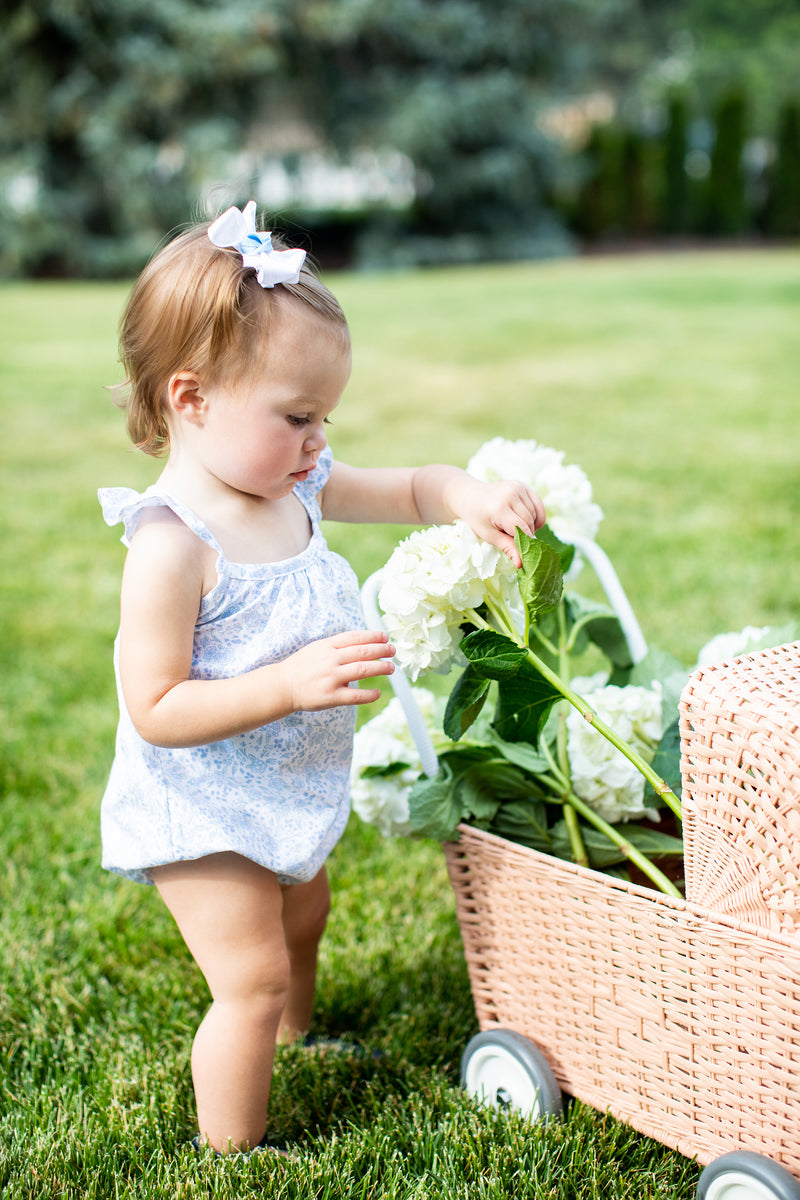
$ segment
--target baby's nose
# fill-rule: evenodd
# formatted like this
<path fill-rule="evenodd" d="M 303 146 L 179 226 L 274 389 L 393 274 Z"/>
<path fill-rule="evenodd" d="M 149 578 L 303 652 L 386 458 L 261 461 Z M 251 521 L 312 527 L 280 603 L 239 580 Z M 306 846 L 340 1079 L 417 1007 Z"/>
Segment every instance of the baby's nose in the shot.
<path fill-rule="evenodd" d="M 321 422 L 310 427 L 305 441 L 304 448 L 308 450 L 323 450 L 327 444 L 327 439 L 323 425 Z"/>

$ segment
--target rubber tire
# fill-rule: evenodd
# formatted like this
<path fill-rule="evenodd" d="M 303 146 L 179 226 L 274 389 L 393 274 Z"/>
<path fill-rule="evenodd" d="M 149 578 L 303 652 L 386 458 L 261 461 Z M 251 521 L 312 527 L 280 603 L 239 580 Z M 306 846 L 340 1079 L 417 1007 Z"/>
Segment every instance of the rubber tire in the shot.
<path fill-rule="evenodd" d="M 558 1083 L 544 1056 L 529 1039 L 513 1031 L 498 1029 L 477 1034 L 468 1044 L 461 1058 L 461 1082 L 464 1089 L 478 1101 L 498 1109 L 518 1111 L 532 1122 L 560 1116 L 562 1112 L 562 1097 Z"/>
<path fill-rule="evenodd" d="M 696 1194 L 697 1200 L 800 1200 L 800 1182 L 789 1171 L 766 1156 L 751 1151 L 736 1151 L 724 1155 L 710 1163 L 701 1174 Z"/>

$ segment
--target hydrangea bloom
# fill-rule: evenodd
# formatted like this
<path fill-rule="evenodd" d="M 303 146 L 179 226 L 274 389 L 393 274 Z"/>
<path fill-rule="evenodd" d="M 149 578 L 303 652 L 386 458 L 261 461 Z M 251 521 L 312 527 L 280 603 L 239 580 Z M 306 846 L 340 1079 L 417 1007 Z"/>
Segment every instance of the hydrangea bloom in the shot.
<path fill-rule="evenodd" d="M 540 495 L 547 511 L 549 526 L 562 541 L 569 542 L 574 535 L 594 540 L 604 513 L 593 500 L 592 486 L 583 470 L 578 465 L 564 465 L 564 453 L 542 445 L 532 439 L 508 440 L 497 436 L 485 443 L 468 462 L 466 470 L 476 478 L 486 481 L 516 479 L 533 487 Z"/>
<path fill-rule="evenodd" d="M 496 589 L 511 613 L 523 617 L 514 564 L 500 550 L 481 540 L 461 521 L 450 525 L 432 527 L 414 532 L 396 547 L 384 569 L 379 601 L 384 614 L 384 626 L 396 648 L 397 663 L 414 680 L 427 670 L 445 672 L 460 658 L 458 647 L 463 634 L 460 627 L 469 617 L 469 613 L 482 605 L 489 587 Z"/>
<path fill-rule="evenodd" d="M 422 772 L 421 762 L 400 702 L 396 697 L 391 699 L 385 708 L 358 730 L 355 736 L 351 778 L 352 808 L 363 821 L 377 827 L 384 836 L 402 836 L 412 833 L 408 804 L 409 791 Z M 440 721 L 442 704 L 425 688 L 416 688 L 414 694 L 420 711 L 427 725 L 432 727 Z M 405 764 L 392 774 L 361 776 L 364 769 L 389 767 L 393 764 Z"/>
<path fill-rule="evenodd" d="M 645 780 L 641 773 L 574 708 L 570 708 L 567 717 L 567 747 L 573 790 L 609 823 L 656 815 L 658 811 L 646 809 L 643 804 Z M 662 700 L 659 688 L 602 686 L 595 690 L 587 688 L 588 680 L 582 683 L 576 679 L 572 685 L 587 701 L 600 718 L 625 742 L 647 762 L 652 760 L 662 732 Z"/>
<path fill-rule="evenodd" d="M 698 655 L 697 667 L 723 662 L 766 647 L 770 645 L 771 626 L 760 627 L 746 626 L 741 631 L 721 634 L 714 637 L 702 647 Z"/>

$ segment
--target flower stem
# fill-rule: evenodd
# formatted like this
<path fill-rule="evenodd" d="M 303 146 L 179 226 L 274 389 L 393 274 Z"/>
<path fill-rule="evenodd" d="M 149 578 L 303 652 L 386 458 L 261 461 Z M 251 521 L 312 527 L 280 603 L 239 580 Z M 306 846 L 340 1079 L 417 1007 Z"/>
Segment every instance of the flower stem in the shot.
<path fill-rule="evenodd" d="M 588 858 L 577 818 L 579 814 L 599 831 L 662 892 L 681 899 L 681 892 L 648 858 L 574 793 L 571 788 L 564 730 L 558 738 L 557 751 L 559 762 L 555 763 L 545 747 L 554 776 L 560 779 L 562 786 L 561 798 L 572 854 L 577 864 L 586 865 Z M 664 781 L 641 756 L 629 746 L 596 714 L 582 697 L 572 690 L 558 672 L 552 670 L 533 652 L 528 644 L 521 642 L 503 600 L 496 594 L 486 600 L 490 612 L 518 646 L 525 651 L 533 666 L 567 701 L 639 771 L 677 817 L 682 818 L 681 802 Z M 559 665 L 568 681 L 568 652 L 565 622 L 559 613 Z M 486 629 L 492 627 L 475 613 L 476 623 Z"/>
<path fill-rule="evenodd" d="M 569 806 L 578 813 L 620 849 L 627 859 L 641 870 L 657 888 L 666 894 L 678 898 L 683 898 L 680 890 L 640 851 L 612 826 L 600 817 L 592 808 L 573 793 L 569 793 L 563 797 L 565 804 L 565 810 Z"/>
<path fill-rule="evenodd" d="M 644 759 L 617 735 L 591 708 L 583 699 L 563 682 L 558 675 L 554 672 L 528 648 L 527 653 L 534 666 L 580 713 L 599 732 L 636 767 L 676 816 L 682 820 L 682 809 L 680 800 L 672 791 L 667 784 Z"/>
<path fill-rule="evenodd" d="M 528 645 L 531 634 L 535 637 L 540 644 L 553 656 L 557 657 L 559 653 L 558 649 L 553 644 L 535 625 L 529 626 L 525 640 Z"/>
<path fill-rule="evenodd" d="M 499 590 L 494 584 L 492 580 L 486 580 L 486 603 L 489 610 L 496 618 L 507 635 L 517 642 L 519 633 Z M 526 620 L 528 619 L 526 609 Z"/>
<path fill-rule="evenodd" d="M 577 640 L 578 635 L 581 630 L 595 619 L 595 614 L 589 613 L 575 622 L 572 628 L 566 648 L 568 653 L 573 650 Z"/>
<path fill-rule="evenodd" d="M 521 640 L 515 631 L 509 634 L 518 646 L 525 650 L 531 662 L 540 674 L 575 707 L 588 722 L 631 762 L 650 784 L 657 795 L 661 797 L 678 819 L 683 819 L 680 799 L 674 794 L 667 784 L 644 759 L 617 735 L 568 684 L 525 644 Z M 500 601 L 502 612 L 498 610 L 495 597 L 488 600 L 488 607 L 506 629 L 513 630 L 513 624 L 504 604 Z M 483 622 L 484 628 L 490 628 L 487 623 Z"/>
<path fill-rule="evenodd" d="M 572 852 L 573 861 L 578 865 L 589 867 L 590 863 L 581 832 L 576 810 L 568 801 L 563 804 L 563 813 Z"/>

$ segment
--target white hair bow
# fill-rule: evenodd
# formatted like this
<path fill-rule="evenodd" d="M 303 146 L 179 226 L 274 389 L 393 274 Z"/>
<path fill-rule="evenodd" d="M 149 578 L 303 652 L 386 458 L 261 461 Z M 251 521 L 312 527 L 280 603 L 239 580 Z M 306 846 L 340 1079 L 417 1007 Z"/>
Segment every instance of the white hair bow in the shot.
<path fill-rule="evenodd" d="M 255 224 L 256 202 L 250 200 L 242 212 L 234 206 L 230 208 L 212 223 L 208 230 L 208 237 L 215 246 L 222 248 L 233 248 L 241 253 L 244 266 L 255 268 L 260 286 L 271 289 L 277 284 L 298 282 L 306 251 L 299 248 L 280 250 L 273 249 L 270 232 L 256 232 Z"/>

